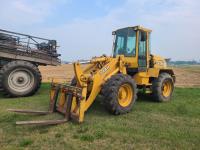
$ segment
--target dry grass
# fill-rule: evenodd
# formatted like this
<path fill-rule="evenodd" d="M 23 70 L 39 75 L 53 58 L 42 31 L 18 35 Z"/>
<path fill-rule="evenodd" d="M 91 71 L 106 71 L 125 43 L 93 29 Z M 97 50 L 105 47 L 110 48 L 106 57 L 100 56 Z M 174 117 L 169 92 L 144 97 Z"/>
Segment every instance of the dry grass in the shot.
<path fill-rule="evenodd" d="M 174 69 L 176 76 L 177 81 L 176 84 L 177 87 L 189 87 L 200 86 L 200 66 L 184 66 L 180 67 L 174 67 Z M 60 82 L 69 82 L 73 76 L 74 74 L 73 70 L 73 66 L 68 64 L 63 64 L 65 65 L 57 66 L 41 66 L 40 69 L 41 72 L 43 77 L 43 82 L 51 82 L 52 78 L 57 81 Z"/>
<path fill-rule="evenodd" d="M 57 66 L 40 66 L 39 68 L 42 74 L 42 81 L 45 82 L 51 82 L 52 80 L 53 79 L 59 82 L 67 82 L 71 81 L 72 78 L 74 74 L 73 70 L 73 66 L 69 64 L 63 64 L 65 65 Z"/>
<path fill-rule="evenodd" d="M 181 87 L 193 87 L 200 86 L 200 66 L 183 66 L 179 67 L 175 67 L 174 69 L 176 76 L 177 81 L 176 86 Z"/>

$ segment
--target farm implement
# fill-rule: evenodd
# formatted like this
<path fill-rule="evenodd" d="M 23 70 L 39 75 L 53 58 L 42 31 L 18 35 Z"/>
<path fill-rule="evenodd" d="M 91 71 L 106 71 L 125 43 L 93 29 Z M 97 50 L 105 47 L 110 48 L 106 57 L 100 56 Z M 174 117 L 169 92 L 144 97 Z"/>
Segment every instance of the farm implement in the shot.
<path fill-rule="evenodd" d="M 159 56 L 150 54 L 150 47 L 149 43 L 151 30 L 139 26 L 129 27 L 120 29 L 113 32 L 114 38 L 115 40 L 113 50 L 113 55 L 110 57 L 104 55 L 100 57 L 93 57 L 83 68 L 79 62 L 74 62 L 74 68 L 75 76 L 70 85 L 56 83 L 52 83 L 50 94 L 50 102 L 49 111 L 40 111 L 22 110 L 10 109 L 12 112 L 23 113 L 43 115 L 58 112 L 64 115 L 64 120 L 26 121 L 16 122 L 20 125 L 31 124 L 43 125 L 60 124 L 69 121 L 70 119 L 80 123 L 84 121 L 84 117 L 85 113 L 90 107 L 100 93 L 103 97 L 102 101 L 105 107 L 108 111 L 115 115 L 124 114 L 130 112 L 137 98 L 137 89 L 142 89 L 147 93 L 151 93 L 155 100 L 159 102 L 166 102 L 170 100 L 174 89 L 175 76 L 173 70 L 167 67 L 165 59 Z"/>
<path fill-rule="evenodd" d="M 57 41 L 29 35 L 4 30 L 0 29 L 0 91 L 4 93 L 4 95 L 11 97 L 20 97 L 31 96 L 35 94 L 40 88 L 41 82 L 42 77 L 38 66 L 43 66 L 50 65 L 55 66 L 61 64 L 60 56 L 57 52 Z"/>

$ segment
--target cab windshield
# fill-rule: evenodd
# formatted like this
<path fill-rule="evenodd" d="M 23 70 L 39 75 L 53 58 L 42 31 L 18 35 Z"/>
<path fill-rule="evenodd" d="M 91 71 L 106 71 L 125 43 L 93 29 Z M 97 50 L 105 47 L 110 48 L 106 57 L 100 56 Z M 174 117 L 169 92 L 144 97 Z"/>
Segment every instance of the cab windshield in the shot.
<path fill-rule="evenodd" d="M 134 28 L 125 28 L 123 29 L 117 30 L 115 33 L 116 39 L 115 37 L 114 50 L 114 57 L 118 55 L 123 55 L 127 57 L 135 56 L 136 52 L 136 32 L 132 29 Z"/>

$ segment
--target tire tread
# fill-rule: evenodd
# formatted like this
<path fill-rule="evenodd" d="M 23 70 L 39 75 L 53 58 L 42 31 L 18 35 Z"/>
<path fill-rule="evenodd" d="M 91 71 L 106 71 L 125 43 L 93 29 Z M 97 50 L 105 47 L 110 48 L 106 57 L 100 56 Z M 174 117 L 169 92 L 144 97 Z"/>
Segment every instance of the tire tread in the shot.
<path fill-rule="evenodd" d="M 172 92 L 173 94 L 174 84 L 173 79 L 171 75 L 167 73 L 161 73 L 158 78 L 157 78 L 153 81 L 152 86 L 153 96 L 156 101 L 160 102 L 169 101 L 171 98 L 172 93 L 168 98 L 163 97 L 162 94 L 161 90 L 162 82 L 166 79 L 170 79 L 172 82 L 173 87 Z"/>
<path fill-rule="evenodd" d="M 130 111 L 137 98 L 137 90 L 135 82 L 129 75 L 119 74 L 115 74 L 117 75 L 114 75 L 106 81 L 107 82 L 103 85 L 101 93 L 104 98 L 103 104 L 104 103 L 106 109 L 113 114 L 117 115 L 126 113 Z M 118 97 L 118 89 L 119 87 L 124 81 L 129 82 L 127 83 L 131 84 L 134 89 L 133 102 L 127 108 L 123 108 L 122 110 L 121 106 L 120 108 L 118 102 L 116 102 L 116 98 Z"/>
<path fill-rule="evenodd" d="M 12 61 L 3 66 L 0 72 L 0 85 L 2 85 L 3 91 L 5 94 L 10 96 L 11 97 L 26 96 L 30 96 L 36 93 L 40 87 L 41 85 L 42 77 L 40 72 L 37 66 L 33 64 L 30 62 L 18 60 L 14 61 Z M 23 95 L 20 95 L 14 94 L 9 90 L 8 89 L 6 85 L 4 84 L 3 83 L 3 79 L 4 77 L 10 69 L 15 68 L 17 67 L 15 66 L 19 66 L 22 67 L 22 66 L 26 67 L 31 68 L 33 69 L 35 74 L 37 78 L 37 84 L 33 90 L 27 94 Z"/>

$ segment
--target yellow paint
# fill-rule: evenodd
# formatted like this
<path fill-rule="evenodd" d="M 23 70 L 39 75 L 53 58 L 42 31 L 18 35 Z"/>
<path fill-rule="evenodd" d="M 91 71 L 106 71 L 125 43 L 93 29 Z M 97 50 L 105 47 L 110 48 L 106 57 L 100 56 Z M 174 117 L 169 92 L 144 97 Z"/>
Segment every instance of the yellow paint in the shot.
<path fill-rule="evenodd" d="M 131 86 L 129 84 L 125 84 L 123 85 L 119 88 L 118 95 L 118 100 L 119 104 L 123 107 L 125 107 L 129 106 L 132 101 L 133 95 L 134 95 Z"/>
<path fill-rule="evenodd" d="M 60 98 L 59 101 L 58 105 L 59 103 L 59 107 L 64 107 L 64 106 L 66 99 L 66 95 L 62 90 L 61 88 Z"/>
<path fill-rule="evenodd" d="M 170 96 L 172 89 L 172 87 L 171 82 L 167 81 L 163 83 L 162 93 L 164 97 L 166 97 Z"/>
<path fill-rule="evenodd" d="M 55 94 L 55 89 L 51 89 L 50 94 L 50 99 L 52 100 Z"/>
<path fill-rule="evenodd" d="M 140 73 L 139 73 L 135 75 L 134 78 L 134 79 L 138 85 L 150 85 L 149 81 L 149 77 L 142 77 L 141 78 Z"/>

